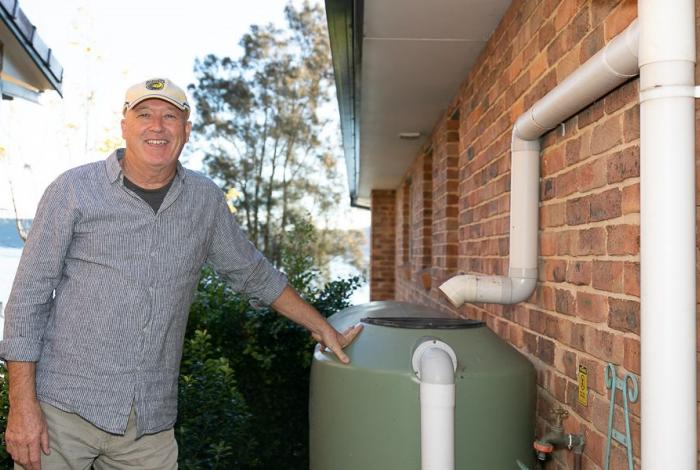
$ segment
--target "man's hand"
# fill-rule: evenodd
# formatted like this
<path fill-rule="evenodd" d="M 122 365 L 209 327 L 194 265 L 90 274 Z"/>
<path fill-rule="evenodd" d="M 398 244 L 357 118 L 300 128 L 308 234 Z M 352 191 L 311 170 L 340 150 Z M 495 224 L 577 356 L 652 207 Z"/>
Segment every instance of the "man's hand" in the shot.
<path fill-rule="evenodd" d="M 342 362 L 346 364 L 350 362 L 349 358 L 343 351 L 344 348 L 349 345 L 362 330 L 363 326 L 359 323 L 347 329 L 341 333 L 334 329 L 332 326 L 328 325 L 330 327 L 324 329 L 322 334 L 316 333 L 312 333 L 312 337 L 317 341 L 318 341 L 322 349 L 327 348 L 331 350 L 338 358 Z"/>
<path fill-rule="evenodd" d="M 10 405 L 5 438 L 7 450 L 15 462 L 22 466 L 27 470 L 41 470 L 41 452 L 47 455 L 50 453 L 49 445 L 48 430 L 45 418 L 35 393 L 35 364 L 27 362 L 8 362 L 8 369 L 10 387 L 9 391 Z"/>
<path fill-rule="evenodd" d="M 302 299 L 294 289 L 287 285 L 276 301 L 272 303 L 272 307 L 280 313 L 295 322 L 303 326 L 309 330 L 313 338 L 320 343 L 322 348 L 327 347 L 345 364 L 350 362 L 348 356 L 343 352 L 343 348 L 350 344 L 362 329 L 361 323 L 341 333 L 335 330 L 317 310 Z"/>

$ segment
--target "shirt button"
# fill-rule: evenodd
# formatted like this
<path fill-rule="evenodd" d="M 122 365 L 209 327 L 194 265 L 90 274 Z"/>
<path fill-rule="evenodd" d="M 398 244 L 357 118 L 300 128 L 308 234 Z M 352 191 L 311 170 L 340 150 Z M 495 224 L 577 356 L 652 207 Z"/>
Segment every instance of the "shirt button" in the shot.
<path fill-rule="evenodd" d="M 151 258 L 152 257 L 155 257 L 156 256 L 156 252 L 154 251 L 150 253 Z"/>
<path fill-rule="evenodd" d="M 154 291 L 154 286 L 153 288 L 152 286 L 148 288 L 149 292 L 152 294 Z"/>

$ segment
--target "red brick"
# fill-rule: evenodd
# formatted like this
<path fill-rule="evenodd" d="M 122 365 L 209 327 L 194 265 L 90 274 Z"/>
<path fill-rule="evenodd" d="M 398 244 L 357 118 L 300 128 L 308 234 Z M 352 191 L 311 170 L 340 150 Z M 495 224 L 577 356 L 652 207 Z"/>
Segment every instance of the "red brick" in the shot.
<path fill-rule="evenodd" d="M 553 149 L 547 149 L 543 152 L 542 157 L 541 175 L 544 177 L 555 173 L 561 170 L 564 166 L 564 154 L 565 146 L 558 146 Z"/>
<path fill-rule="evenodd" d="M 591 190 L 605 185 L 607 179 L 606 176 L 606 170 L 607 162 L 603 159 L 596 159 L 579 167 L 576 172 L 578 191 L 582 192 Z"/>
<path fill-rule="evenodd" d="M 555 309 L 556 301 L 555 293 L 555 289 L 549 286 L 544 286 L 544 284 L 541 288 L 541 296 L 542 302 L 541 304 L 544 309 L 551 311 Z"/>
<path fill-rule="evenodd" d="M 553 383 L 551 384 L 550 388 L 555 398 L 560 401 L 564 401 L 566 398 L 566 392 L 567 382 L 565 378 L 559 375 L 553 374 Z"/>
<path fill-rule="evenodd" d="M 547 317 L 545 313 L 539 310 L 535 309 L 530 309 L 529 322 L 529 328 L 537 333 L 541 334 L 545 334 L 546 328 L 546 321 Z"/>
<path fill-rule="evenodd" d="M 566 202 L 566 223 L 569 225 L 579 225 L 588 223 L 590 221 L 591 203 L 591 199 L 588 195 L 587 197 L 577 198 Z"/>
<path fill-rule="evenodd" d="M 560 203 L 558 204 L 550 204 L 542 206 L 540 209 L 539 223 L 541 228 L 563 226 L 566 219 L 566 203 Z"/>
<path fill-rule="evenodd" d="M 627 148 L 608 157 L 607 162 L 607 183 L 616 183 L 629 178 L 639 177 L 640 171 L 639 147 L 635 146 Z"/>
<path fill-rule="evenodd" d="M 582 351 L 586 350 L 585 349 L 585 338 L 590 334 L 589 331 L 591 328 L 584 324 L 573 324 L 569 344 L 572 348 Z"/>
<path fill-rule="evenodd" d="M 625 0 L 604 20 L 605 36 L 606 41 L 610 40 L 624 30 L 637 16 L 637 0 Z"/>
<path fill-rule="evenodd" d="M 537 357 L 541 359 L 544 362 L 552 366 L 554 362 L 554 342 L 547 339 L 543 337 L 539 337 L 537 345 Z"/>
<path fill-rule="evenodd" d="M 555 366 L 557 369 L 568 377 L 575 380 L 576 378 L 576 370 L 577 358 L 575 353 L 558 347 L 555 352 Z"/>
<path fill-rule="evenodd" d="M 593 123 L 599 122 L 604 115 L 604 102 L 598 99 L 578 113 L 578 128 L 581 129 Z M 595 134 L 597 127 L 594 130 L 594 138 L 596 134 Z"/>
<path fill-rule="evenodd" d="M 638 140 L 640 136 L 640 106 L 637 104 L 624 112 L 623 117 L 623 134 L 624 142 L 630 142 Z"/>
<path fill-rule="evenodd" d="M 594 430 L 591 424 L 591 427 L 585 426 L 584 436 L 586 441 L 586 445 L 584 451 L 584 456 L 588 457 L 596 467 L 598 469 L 602 469 L 605 449 L 605 436 Z M 587 467 L 591 470 L 595 467 Z"/>
<path fill-rule="evenodd" d="M 577 192 L 579 188 L 578 180 L 577 176 L 577 171 L 578 170 L 574 169 L 560 175 L 556 179 L 555 192 L 557 197 L 561 198 Z"/>
<path fill-rule="evenodd" d="M 373 190 L 371 195 L 372 213 L 372 224 L 370 250 L 370 300 L 393 300 L 395 295 L 394 279 L 395 251 L 395 224 L 396 192 L 392 190 Z"/>
<path fill-rule="evenodd" d="M 570 1 L 565 0 L 560 3 L 553 16 L 553 26 L 557 32 L 561 30 L 565 25 L 567 25 L 578 11 L 578 2 Z"/>
<path fill-rule="evenodd" d="M 594 128 L 590 146 L 591 154 L 596 155 L 612 148 L 622 143 L 622 137 L 620 120 L 619 116 L 614 116 L 600 124 Z"/>
<path fill-rule="evenodd" d="M 576 233 L 572 231 L 562 231 L 557 233 L 557 254 L 561 256 L 564 255 L 568 255 L 572 254 L 572 240 L 575 240 Z"/>
<path fill-rule="evenodd" d="M 574 18 L 562 32 L 551 43 L 547 50 L 549 64 L 553 64 L 569 50 L 573 48 L 587 33 L 590 29 L 588 6 L 587 4 L 579 5 Z"/>
<path fill-rule="evenodd" d="M 541 280 L 556 282 L 563 282 L 566 278 L 566 274 L 567 262 L 564 260 L 549 259 L 545 259 L 543 262 L 543 267 L 541 275 L 544 278 Z"/>
<path fill-rule="evenodd" d="M 529 65 L 529 69 L 530 78 L 531 82 L 535 82 L 548 68 L 546 54 L 544 53 L 539 53 L 535 58 Z M 553 28 L 552 31 L 553 34 Z"/>
<path fill-rule="evenodd" d="M 596 323 L 602 322 L 606 319 L 608 310 L 608 298 L 605 296 L 579 291 L 576 297 L 576 311 L 578 317 L 591 322 Z"/>
<path fill-rule="evenodd" d="M 640 361 L 640 343 L 638 339 L 625 337 L 624 340 L 624 360 L 623 364 L 625 368 L 629 371 L 637 374 L 641 374 Z"/>
<path fill-rule="evenodd" d="M 610 292 L 623 292 L 623 269 L 624 265 L 622 262 L 612 261 L 605 261 L 595 260 L 593 263 L 593 286 L 594 288 Z"/>
<path fill-rule="evenodd" d="M 540 201 L 544 202 L 554 198 L 556 195 L 556 178 L 544 178 L 542 181 L 540 191 Z"/>
<path fill-rule="evenodd" d="M 577 235 L 577 239 L 575 255 L 600 255 L 605 254 L 606 248 L 606 243 L 605 239 L 606 235 L 604 227 L 593 227 L 595 228 L 581 230 Z"/>
<path fill-rule="evenodd" d="M 592 20 L 593 24 L 598 24 L 604 21 L 610 14 L 620 0 L 610 0 L 603 2 L 597 1 L 592 3 L 591 8 L 591 12 Z"/>
<path fill-rule="evenodd" d="M 640 241 L 640 230 L 638 225 L 616 225 L 607 227 L 607 250 L 609 255 L 635 255 L 639 253 Z"/>
<path fill-rule="evenodd" d="M 584 63 L 604 47 L 604 43 L 605 45 L 603 27 L 599 26 L 597 28 L 587 35 L 582 42 L 579 57 L 578 55 L 579 63 Z"/>
<path fill-rule="evenodd" d="M 592 279 L 591 270 L 592 263 L 589 261 L 570 261 L 567 271 L 567 282 L 578 285 L 589 285 Z"/>
<path fill-rule="evenodd" d="M 532 354 L 536 354 L 537 350 L 537 337 L 533 334 L 524 330 L 523 335 L 523 339 L 525 346 L 525 352 Z"/>
<path fill-rule="evenodd" d="M 639 213 L 640 211 L 640 187 L 639 183 L 632 185 L 624 188 L 622 192 L 622 214 Z"/>
<path fill-rule="evenodd" d="M 539 256 L 551 256 L 557 254 L 558 233 L 554 232 L 545 232 L 540 235 L 539 240 Z"/>
<path fill-rule="evenodd" d="M 562 289 L 555 289 L 555 308 L 557 312 L 569 315 L 574 315 L 576 312 L 576 305 L 575 301 L 574 296 L 570 291 Z"/>
<path fill-rule="evenodd" d="M 622 215 L 622 194 L 620 190 L 616 188 L 592 196 L 590 202 L 590 221 L 597 221 L 608 220 Z"/>
<path fill-rule="evenodd" d="M 510 331 L 509 335 L 512 345 L 518 349 L 522 349 L 525 345 L 523 337 L 523 331 L 520 327 L 513 325 L 510 326 Z"/>
<path fill-rule="evenodd" d="M 608 325 L 612 328 L 624 332 L 630 332 L 640 335 L 640 307 L 639 302 L 628 300 L 609 298 L 609 312 Z"/>
<path fill-rule="evenodd" d="M 640 297 L 640 266 L 638 262 L 624 262 L 624 293 L 630 295 Z"/>
<path fill-rule="evenodd" d="M 568 51 L 564 57 L 557 62 L 556 69 L 557 80 L 559 84 L 575 71 L 580 65 L 579 54 L 580 56 L 580 45 L 576 45 L 572 50 Z M 571 2 L 563 2 L 566 3 L 573 3 Z"/>
<path fill-rule="evenodd" d="M 614 90 L 605 97 L 605 110 L 606 114 L 612 114 L 622 107 L 631 103 L 635 103 L 638 98 L 639 93 L 638 86 L 638 80 L 633 80 L 626 83 Z"/>

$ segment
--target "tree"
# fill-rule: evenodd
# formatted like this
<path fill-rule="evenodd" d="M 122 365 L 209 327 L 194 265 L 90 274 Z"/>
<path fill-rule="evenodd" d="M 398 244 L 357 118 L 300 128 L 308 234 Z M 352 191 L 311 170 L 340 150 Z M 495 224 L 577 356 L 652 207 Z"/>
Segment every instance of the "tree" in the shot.
<path fill-rule="evenodd" d="M 285 7 L 286 29 L 280 29 L 272 25 L 253 25 L 240 41 L 243 52 L 239 59 L 209 55 L 195 63 L 196 83 L 189 88 L 199 115 L 194 124 L 195 143 L 204 154 L 204 161 L 211 176 L 225 188 L 234 188 L 240 196 L 237 202 L 237 217 L 254 244 L 279 266 L 281 249 L 276 241 L 287 228 L 306 216 L 307 211 L 326 212 L 339 204 L 342 185 L 336 172 L 336 157 L 329 146 L 330 120 L 323 117 L 323 108 L 330 102 L 332 79 L 329 48 L 323 10 L 306 2 L 298 9 L 290 4 Z"/>

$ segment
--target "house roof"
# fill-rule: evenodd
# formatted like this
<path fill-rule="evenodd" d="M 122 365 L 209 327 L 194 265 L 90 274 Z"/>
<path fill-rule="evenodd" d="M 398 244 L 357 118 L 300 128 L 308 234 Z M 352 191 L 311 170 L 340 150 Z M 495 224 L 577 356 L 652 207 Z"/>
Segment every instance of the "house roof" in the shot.
<path fill-rule="evenodd" d="M 395 189 L 428 138 L 437 120 L 451 101 L 510 4 L 510 0 L 436 0 L 428 2 L 421 0 L 326 0 L 326 8 L 347 167 L 351 200 L 355 206 L 368 206 L 371 189 Z"/>
<path fill-rule="evenodd" d="M 17 0 L 0 0 L 0 43 L 3 49 L 0 64 L 0 83 L 3 97 L 16 97 L 35 100 L 39 93 L 48 90 L 55 90 L 62 96 L 63 68 L 53 53 L 52 49 L 47 46 L 38 34 L 37 30 L 20 7 Z"/>

